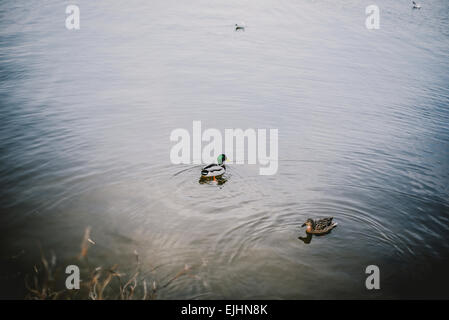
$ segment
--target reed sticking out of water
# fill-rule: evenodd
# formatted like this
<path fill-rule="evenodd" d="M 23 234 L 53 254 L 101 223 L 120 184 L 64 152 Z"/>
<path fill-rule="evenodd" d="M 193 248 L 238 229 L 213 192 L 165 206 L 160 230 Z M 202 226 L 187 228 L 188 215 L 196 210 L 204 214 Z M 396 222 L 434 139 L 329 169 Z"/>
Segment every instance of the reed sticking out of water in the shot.
<path fill-rule="evenodd" d="M 87 259 L 89 247 L 96 244 L 90 237 L 91 232 L 91 228 L 87 227 L 85 230 L 80 253 L 76 259 L 79 265 L 84 264 L 83 268 L 80 267 L 80 278 L 89 280 L 80 280 L 80 289 L 76 290 L 70 290 L 66 288 L 61 288 L 57 289 L 59 283 L 65 283 L 65 279 L 68 275 L 65 274 L 65 268 L 57 268 L 56 261 L 56 255 L 52 252 L 50 264 L 46 258 L 42 249 L 39 245 L 41 255 L 40 264 L 34 265 L 34 274 L 25 276 L 25 286 L 28 292 L 25 298 L 37 300 L 54 299 L 89 299 L 94 300 L 117 299 L 124 300 L 141 299 L 145 300 L 152 299 L 156 299 L 158 291 L 167 287 L 174 281 L 185 275 L 189 275 L 190 267 L 187 265 L 173 277 L 162 285 L 158 285 L 154 279 L 150 288 L 147 285 L 147 279 L 141 276 L 139 255 L 136 249 L 134 252 L 136 264 L 134 272 L 131 277 L 127 278 L 125 273 L 119 273 L 117 264 L 109 268 L 104 268 L 99 266 L 94 268 L 90 267 Z"/>

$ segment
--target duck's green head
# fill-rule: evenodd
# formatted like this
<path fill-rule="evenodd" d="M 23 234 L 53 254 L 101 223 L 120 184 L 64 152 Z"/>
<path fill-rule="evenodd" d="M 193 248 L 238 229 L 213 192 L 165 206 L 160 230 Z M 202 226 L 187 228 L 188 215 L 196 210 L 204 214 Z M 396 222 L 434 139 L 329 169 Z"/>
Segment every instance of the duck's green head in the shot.
<path fill-rule="evenodd" d="M 217 159 L 219 165 L 220 163 L 220 165 L 223 164 L 223 162 L 227 160 L 227 158 L 225 154 L 220 154 Z"/>

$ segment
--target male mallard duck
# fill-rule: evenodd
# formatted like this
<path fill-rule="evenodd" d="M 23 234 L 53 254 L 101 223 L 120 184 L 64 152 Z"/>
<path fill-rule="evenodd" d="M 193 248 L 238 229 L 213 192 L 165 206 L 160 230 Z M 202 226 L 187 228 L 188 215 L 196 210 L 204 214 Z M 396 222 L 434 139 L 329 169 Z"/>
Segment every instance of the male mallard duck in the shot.
<path fill-rule="evenodd" d="M 245 31 L 245 27 L 246 26 L 242 25 L 235 24 L 235 31 L 236 31 L 240 30 Z"/>
<path fill-rule="evenodd" d="M 419 9 L 422 7 L 414 1 L 412 1 L 413 7 L 413 9 Z"/>
<path fill-rule="evenodd" d="M 214 178 L 222 175 L 226 172 L 226 168 L 223 162 L 227 160 L 226 154 L 222 154 L 218 156 L 217 161 L 218 164 L 210 164 L 203 168 L 201 172 L 202 177 L 209 177 L 213 178 L 214 181 L 216 179 Z"/>
<path fill-rule="evenodd" d="M 320 219 L 315 221 L 311 219 L 307 219 L 307 220 L 302 226 L 302 227 L 307 226 L 306 231 L 306 232 L 310 234 L 314 234 L 318 235 L 325 234 L 332 230 L 338 224 L 332 222 L 333 217 L 328 217 L 326 218 Z"/>

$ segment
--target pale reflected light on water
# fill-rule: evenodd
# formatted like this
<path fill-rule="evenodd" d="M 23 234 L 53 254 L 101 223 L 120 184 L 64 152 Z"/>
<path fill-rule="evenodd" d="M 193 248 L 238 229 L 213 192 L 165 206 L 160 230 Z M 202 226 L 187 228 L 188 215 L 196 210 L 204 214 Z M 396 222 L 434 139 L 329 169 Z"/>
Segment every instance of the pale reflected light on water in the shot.
<path fill-rule="evenodd" d="M 196 277 L 179 279 L 160 292 L 159 299 L 203 299 L 400 298 L 448 297 L 449 237 L 449 9 L 447 1 L 427 1 L 421 10 L 412 10 L 408 1 L 375 1 L 381 9 L 380 30 L 365 29 L 365 7 L 373 3 L 353 0 L 279 1 L 127 1 L 80 1 L 81 28 L 78 32 L 64 29 L 66 3 L 58 1 L 2 1 L 0 5 L 0 212 L 1 238 L 0 285 L 2 298 L 24 297 L 23 278 L 39 257 L 38 242 L 61 260 L 77 255 L 85 226 L 91 226 L 96 245 L 90 250 L 92 264 L 107 266 L 118 264 L 124 268 L 134 263 L 133 251 L 138 250 L 143 268 L 158 266 L 158 277 L 166 278 L 187 264 L 195 270 Z M 277 128 L 279 132 L 279 172 L 273 176 L 259 176 L 257 166 L 229 164 L 225 184 L 199 184 L 200 166 L 170 164 L 170 132 L 178 127 L 191 131 L 193 120 L 201 120 L 204 128 Z M 314 237 L 308 244 L 298 238 L 305 235 L 300 226 L 307 218 L 333 215 L 339 226 L 326 237 Z M 381 291 L 365 290 L 365 268 L 372 263 L 381 269 Z M 234 32 L 233 25 L 245 21 L 246 32 Z"/>

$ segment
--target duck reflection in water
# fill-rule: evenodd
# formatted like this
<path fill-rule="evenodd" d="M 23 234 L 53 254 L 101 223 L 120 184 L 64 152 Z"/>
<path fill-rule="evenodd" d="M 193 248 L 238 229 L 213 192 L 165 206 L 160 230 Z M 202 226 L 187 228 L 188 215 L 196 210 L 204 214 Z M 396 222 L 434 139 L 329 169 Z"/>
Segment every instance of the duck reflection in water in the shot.
<path fill-rule="evenodd" d="M 310 243 L 312 239 L 312 234 L 306 233 L 306 236 L 304 237 L 299 237 L 297 238 L 301 240 L 306 244 L 310 244 Z"/>
<path fill-rule="evenodd" d="M 213 184 L 222 185 L 224 184 L 229 180 L 226 178 L 222 175 L 223 176 L 211 177 L 207 177 L 201 176 L 199 180 L 199 184 Z"/>

